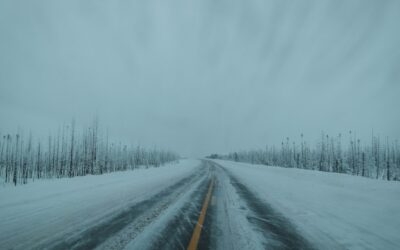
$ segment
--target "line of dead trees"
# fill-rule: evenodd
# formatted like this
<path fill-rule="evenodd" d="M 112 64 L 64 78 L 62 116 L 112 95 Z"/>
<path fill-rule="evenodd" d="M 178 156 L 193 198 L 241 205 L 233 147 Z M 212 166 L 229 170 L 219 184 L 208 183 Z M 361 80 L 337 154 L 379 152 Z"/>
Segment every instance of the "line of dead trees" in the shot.
<path fill-rule="evenodd" d="M 362 143 L 351 130 L 345 143 L 341 134 L 334 137 L 322 133 L 321 137 L 314 147 L 311 147 L 304 139 L 303 133 L 299 144 L 287 138 L 282 142 L 280 147 L 267 147 L 263 150 L 255 150 L 238 152 L 234 152 L 224 156 L 218 155 L 211 155 L 215 158 L 226 159 L 241 162 L 246 162 L 254 164 L 260 164 L 278 166 L 292 168 L 299 168 L 310 169 L 329 172 L 343 173 L 379 179 L 392 180 L 400 180 L 400 147 L 398 141 L 390 141 L 387 137 L 383 140 L 378 136 L 372 134 L 371 141 L 367 143 Z M 342 144 L 346 144 L 345 150 L 342 148 Z"/>
<path fill-rule="evenodd" d="M 128 146 L 121 143 L 115 143 L 109 142 L 108 135 L 102 136 L 99 132 L 99 127 L 98 120 L 95 119 L 92 126 L 84 130 L 79 136 L 76 132 L 74 120 L 70 124 L 59 129 L 56 136 L 49 136 L 45 142 L 34 140 L 31 134 L 25 138 L 22 133 L 0 135 L 0 177 L 5 183 L 21 184 L 25 184 L 30 180 L 49 178 L 57 178 L 81 176 L 90 174 L 95 175 L 118 171 L 131 170 L 141 166 L 149 167 L 153 166 L 157 167 L 166 163 L 178 160 L 179 156 L 174 152 L 154 149 L 148 150 L 138 146 Z"/>

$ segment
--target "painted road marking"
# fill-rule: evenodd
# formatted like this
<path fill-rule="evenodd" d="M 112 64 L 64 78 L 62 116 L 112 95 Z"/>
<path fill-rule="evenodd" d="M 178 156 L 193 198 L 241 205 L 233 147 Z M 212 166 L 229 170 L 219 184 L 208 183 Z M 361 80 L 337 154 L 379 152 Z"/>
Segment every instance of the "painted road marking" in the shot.
<path fill-rule="evenodd" d="M 190 250 L 196 250 L 198 245 L 199 240 L 206 213 L 210 200 L 214 183 L 214 178 L 213 178 L 210 183 L 208 190 L 208 192 L 204 201 L 203 205 L 198 221 L 194 230 L 192 236 L 191 240 L 187 249 Z"/>

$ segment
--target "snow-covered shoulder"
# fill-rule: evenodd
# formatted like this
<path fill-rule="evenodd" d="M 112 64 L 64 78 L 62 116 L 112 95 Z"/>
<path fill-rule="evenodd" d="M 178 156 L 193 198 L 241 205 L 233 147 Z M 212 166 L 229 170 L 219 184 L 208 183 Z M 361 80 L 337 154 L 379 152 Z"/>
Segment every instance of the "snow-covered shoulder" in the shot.
<path fill-rule="evenodd" d="M 400 249 L 400 217 L 398 213 L 400 209 L 400 183 L 383 181 L 348 175 L 298 169 L 292 169 L 232 162 L 228 161 L 215 160 L 256 194 L 293 222 L 301 233 L 308 238 L 319 248 L 342 249 Z"/>

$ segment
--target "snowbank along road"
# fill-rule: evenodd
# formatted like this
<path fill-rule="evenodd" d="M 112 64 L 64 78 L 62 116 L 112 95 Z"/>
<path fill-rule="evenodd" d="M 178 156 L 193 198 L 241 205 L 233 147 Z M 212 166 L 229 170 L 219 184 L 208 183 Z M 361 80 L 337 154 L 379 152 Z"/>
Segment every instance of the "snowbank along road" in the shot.
<path fill-rule="evenodd" d="M 163 168 L 139 171 L 129 179 L 113 177 L 114 181 L 107 183 L 99 182 L 91 188 L 85 188 L 81 196 L 56 200 L 52 194 L 42 198 L 44 208 L 35 205 L 35 200 L 14 200 L 0 206 L 0 224 L 2 233 L 0 237 L 1 249 L 211 249 L 366 249 L 360 244 L 346 244 L 323 233 L 315 234 L 298 224 L 296 220 L 277 209 L 276 202 L 272 204 L 251 185 L 240 176 L 240 172 L 230 163 L 206 160 L 197 161 L 187 160 L 182 162 L 177 166 L 167 166 Z M 76 206 L 63 213 L 56 214 L 53 210 L 73 202 L 80 202 L 93 195 L 101 186 L 113 188 L 114 196 L 100 195 L 94 203 L 97 207 L 88 208 Z M 395 238 L 384 239 L 375 246 L 371 245 L 371 250 L 382 245 L 387 249 L 396 249 L 399 245 Z M 38 221 L 48 221 L 37 225 L 24 223 L 24 217 L 36 217 Z M 69 217 L 77 217 L 86 222 L 71 224 L 65 223 Z M 15 216 L 10 218 L 5 215 L 14 208 L 20 217 Z M 120 199 L 111 199 L 123 190 L 127 192 L 122 196 L 123 207 Z M 84 214 L 86 219 L 91 213 L 95 220 L 85 219 L 78 214 Z M 65 226 L 64 230 L 60 230 L 60 224 Z M 130 187 L 138 191 L 127 191 Z M 134 184 L 120 184 L 125 181 Z M 44 201 L 51 198 L 51 202 Z M 151 175 L 144 171 L 150 171 Z"/>

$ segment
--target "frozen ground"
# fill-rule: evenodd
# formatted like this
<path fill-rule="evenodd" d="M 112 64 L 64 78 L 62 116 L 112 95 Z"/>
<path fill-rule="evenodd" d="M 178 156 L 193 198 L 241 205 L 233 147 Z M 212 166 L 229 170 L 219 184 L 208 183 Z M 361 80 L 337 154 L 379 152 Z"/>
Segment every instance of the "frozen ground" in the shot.
<path fill-rule="evenodd" d="M 261 166 L 225 161 L 217 161 L 241 183 L 246 186 L 258 197 L 271 205 L 277 211 L 294 223 L 300 232 L 318 248 L 323 249 L 400 249 L 400 218 L 399 214 L 400 208 L 400 182 L 390 182 L 340 174 L 286 168 Z"/>
<path fill-rule="evenodd" d="M 27 249 L 47 247 L 54 243 L 58 243 L 60 239 L 65 240 L 72 239 L 86 230 L 124 211 L 132 205 L 144 200 L 162 191 L 173 184 L 189 176 L 193 175 L 199 165 L 199 161 L 193 160 L 182 160 L 177 164 L 172 164 L 157 168 L 142 169 L 134 171 L 119 172 L 96 176 L 89 176 L 41 181 L 15 187 L 9 186 L 0 188 L 0 249 Z M 60 248 L 69 248 L 65 246 Z"/>
<path fill-rule="evenodd" d="M 396 215 L 400 209 L 400 183 L 375 180 L 353 176 L 294 169 L 261 166 L 225 161 L 183 160 L 178 164 L 129 172 L 114 173 L 100 176 L 90 176 L 68 179 L 42 181 L 18 187 L 7 186 L 0 189 L 0 249 L 7 249 L 186 249 L 190 240 L 211 181 L 215 182 L 198 244 L 198 249 L 375 249 L 400 249 L 400 217 Z"/>

